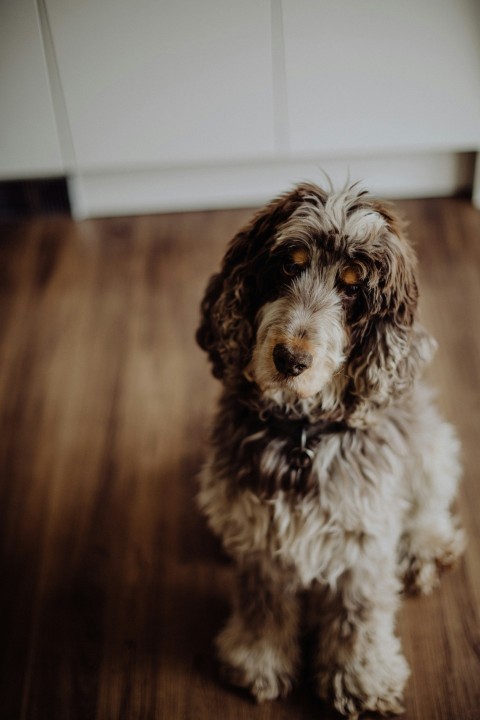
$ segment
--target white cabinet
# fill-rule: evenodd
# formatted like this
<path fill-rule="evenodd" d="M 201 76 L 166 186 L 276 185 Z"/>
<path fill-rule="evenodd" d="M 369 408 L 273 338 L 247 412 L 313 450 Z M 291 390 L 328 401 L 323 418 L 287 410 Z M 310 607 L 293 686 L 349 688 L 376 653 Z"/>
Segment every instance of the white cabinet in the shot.
<path fill-rule="evenodd" d="M 3 0 L 0 4 L 0 179 L 66 172 L 75 211 L 78 216 L 257 204 L 301 179 L 322 180 L 320 168 L 327 170 L 338 185 L 350 177 L 361 178 L 376 192 L 393 196 L 447 194 L 472 184 L 472 154 L 480 149 L 480 1 L 476 0 Z M 480 164 L 474 197 L 480 196 Z M 41 33 L 36 9 L 40 10 Z"/>
<path fill-rule="evenodd" d="M 63 166 L 49 85 L 40 29 L 35 4 L 30 0 L 2 0 L 0 8 L 0 178 L 5 179 L 50 174 L 62 174 Z"/>
<path fill-rule="evenodd" d="M 89 171 L 118 168 L 148 168 L 164 165 L 211 163 L 271 157 L 274 152 L 270 0 L 134 0 L 46 0 L 47 8 L 78 168 Z"/>
<path fill-rule="evenodd" d="M 477 0 L 282 0 L 285 41 L 286 89 L 288 102 L 291 153 L 296 156 L 326 155 L 331 156 L 376 152 L 462 150 L 480 148 L 480 4 Z"/>

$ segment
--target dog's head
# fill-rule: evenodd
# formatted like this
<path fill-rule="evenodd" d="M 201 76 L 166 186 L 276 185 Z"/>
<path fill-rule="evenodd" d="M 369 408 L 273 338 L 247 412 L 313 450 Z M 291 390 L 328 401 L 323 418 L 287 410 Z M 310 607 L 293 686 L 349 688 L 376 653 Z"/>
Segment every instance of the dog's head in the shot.
<path fill-rule="evenodd" d="M 202 305 L 202 320 L 197 336 L 200 346 L 208 352 L 213 365 L 213 374 L 234 386 L 243 375 L 268 399 L 283 403 L 288 399 L 312 398 L 329 410 L 339 405 L 360 423 L 371 408 L 384 406 L 407 389 L 432 354 L 434 343 L 415 319 L 418 293 L 415 278 L 415 254 L 405 236 L 402 224 L 390 206 L 353 187 L 338 193 L 328 193 L 313 184 L 302 184 L 262 209 L 232 241 L 224 258 L 221 272 L 211 278 Z"/>

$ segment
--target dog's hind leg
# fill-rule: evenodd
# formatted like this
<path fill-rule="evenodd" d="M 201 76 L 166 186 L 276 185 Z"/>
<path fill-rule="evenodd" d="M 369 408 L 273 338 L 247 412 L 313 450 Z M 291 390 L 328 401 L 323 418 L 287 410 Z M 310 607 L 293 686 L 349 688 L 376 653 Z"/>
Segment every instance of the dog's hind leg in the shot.
<path fill-rule="evenodd" d="M 298 599 L 293 587 L 285 587 L 279 578 L 274 578 L 257 564 L 250 563 L 239 568 L 232 615 L 216 641 L 219 656 L 226 679 L 234 685 L 248 688 L 258 701 L 269 700 L 288 694 L 298 669 L 299 659 L 298 629 L 299 619 Z"/>
<path fill-rule="evenodd" d="M 463 552 L 465 545 L 465 537 L 457 517 L 452 515 L 451 506 L 455 498 L 461 469 L 459 461 L 459 443 L 451 426 L 440 418 L 433 406 L 425 408 L 425 431 L 413 439 L 418 461 L 412 482 L 412 498 L 410 498 L 410 509 L 404 521 L 404 527 L 398 550 L 399 572 L 407 591 L 428 594 L 438 583 L 442 569 L 451 566 Z"/>

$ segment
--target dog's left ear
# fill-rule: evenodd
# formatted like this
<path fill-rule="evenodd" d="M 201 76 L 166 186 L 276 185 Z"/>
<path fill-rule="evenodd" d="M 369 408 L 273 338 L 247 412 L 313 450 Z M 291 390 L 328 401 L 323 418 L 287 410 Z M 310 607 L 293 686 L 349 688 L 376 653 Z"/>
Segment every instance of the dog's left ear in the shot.
<path fill-rule="evenodd" d="M 266 262 L 278 228 L 286 220 L 301 201 L 302 195 L 308 192 L 309 188 L 299 186 L 292 191 L 277 198 L 257 213 L 248 225 L 239 232 L 230 243 L 223 260 L 220 272 L 212 276 L 207 287 L 201 306 L 201 320 L 196 336 L 198 344 L 207 352 L 212 363 L 212 374 L 228 383 L 241 377 L 250 359 L 253 343 L 255 315 L 258 309 L 258 281 L 262 263 Z"/>
<path fill-rule="evenodd" d="M 347 373 L 351 380 L 349 391 L 351 406 L 351 423 L 360 426 L 368 422 L 371 411 L 386 406 L 409 389 L 431 359 L 436 349 L 436 342 L 417 320 L 418 289 L 416 279 L 416 255 L 405 234 L 404 225 L 389 204 L 370 199 L 366 201 L 373 212 L 377 213 L 384 219 L 383 228 L 374 242 L 376 247 L 373 251 L 378 274 L 377 282 L 372 290 L 365 324 L 357 331 Z"/>

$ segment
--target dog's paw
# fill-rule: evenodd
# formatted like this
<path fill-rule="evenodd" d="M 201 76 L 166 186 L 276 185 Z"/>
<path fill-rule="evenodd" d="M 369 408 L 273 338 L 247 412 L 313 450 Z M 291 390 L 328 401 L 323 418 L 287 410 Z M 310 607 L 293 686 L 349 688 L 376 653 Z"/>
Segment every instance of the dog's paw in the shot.
<path fill-rule="evenodd" d="M 288 647 L 276 646 L 271 640 L 264 637 L 250 637 L 248 633 L 239 633 L 233 623 L 227 626 L 217 638 L 216 643 L 223 676 L 228 683 L 239 687 L 248 689 L 257 701 L 261 702 L 286 696 L 292 688 L 298 657 L 298 649 L 294 647 Z"/>
<path fill-rule="evenodd" d="M 403 656 L 399 654 L 394 657 L 388 665 L 379 664 L 374 668 L 370 662 L 353 663 L 349 668 L 336 669 L 337 671 L 320 673 L 317 682 L 317 689 L 319 696 L 331 702 L 337 711 L 351 720 L 355 720 L 364 712 L 376 712 L 382 715 L 395 715 L 403 713 L 404 709 L 402 704 L 404 687 L 409 674 L 408 666 Z"/>
<path fill-rule="evenodd" d="M 290 691 L 292 687 L 292 678 L 287 674 L 280 674 L 272 671 L 259 673 L 255 676 L 251 668 L 236 666 L 235 667 L 225 662 L 221 662 L 221 673 L 225 681 L 229 684 L 240 688 L 244 688 L 248 690 L 256 701 L 260 703 L 266 701 L 275 699 L 279 697 L 285 697 Z"/>
<path fill-rule="evenodd" d="M 404 713 L 401 694 L 397 696 L 393 693 L 384 697 L 358 695 L 351 693 L 343 686 L 342 688 L 343 678 L 339 677 L 336 680 L 338 686 L 333 701 L 335 709 L 350 720 L 357 720 L 362 713 L 367 712 L 375 712 L 381 715 L 398 715 Z"/>
<path fill-rule="evenodd" d="M 337 672 L 332 679 L 332 687 L 326 698 L 332 703 L 338 712 L 351 720 L 357 720 L 362 712 L 374 712 L 384 715 L 397 715 L 404 713 L 403 700 L 403 688 L 397 690 L 394 688 L 384 690 L 380 693 L 373 693 L 369 694 L 357 688 L 352 690 L 348 678 L 344 672 Z"/>
<path fill-rule="evenodd" d="M 402 577 L 405 591 L 412 594 L 419 594 L 428 595 L 438 586 L 442 572 L 452 566 L 464 552 L 466 544 L 465 534 L 461 528 L 452 529 L 451 533 L 433 538 L 421 545 L 414 542 L 400 558 L 400 573 Z"/>

